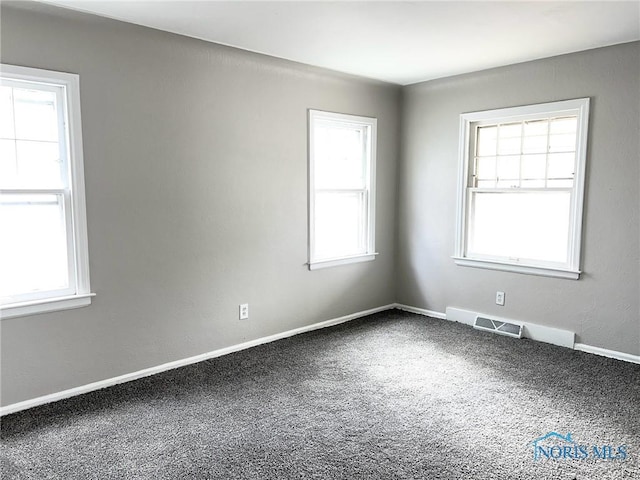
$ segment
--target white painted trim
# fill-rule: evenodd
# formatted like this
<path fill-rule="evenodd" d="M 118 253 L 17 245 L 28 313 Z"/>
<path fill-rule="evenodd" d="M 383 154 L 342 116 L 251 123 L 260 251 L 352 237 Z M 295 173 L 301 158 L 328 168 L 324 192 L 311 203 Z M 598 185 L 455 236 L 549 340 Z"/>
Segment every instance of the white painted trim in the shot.
<path fill-rule="evenodd" d="M 440 319 L 447 320 L 446 314 L 441 312 L 409 306 L 404 304 L 399 304 L 394 304 L 394 308 L 404 311 L 417 314 L 423 315 L 434 318 Z"/>
<path fill-rule="evenodd" d="M 570 279 L 576 280 L 579 279 L 581 272 L 577 271 L 539 266 L 531 266 L 512 263 L 514 264 L 491 260 L 457 257 L 452 257 L 457 265 L 478 268 L 511 272 L 550 277 Z"/>
<path fill-rule="evenodd" d="M 450 307 L 446 307 L 446 313 L 445 313 L 447 320 L 456 322 L 464 324 L 469 326 L 473 326 L 475 319 L 479 312 L 477 312 L 461 309 Z"/>
<path fill-rule="evenodd" d="M 0 408 L 0 416 L 6 415 L 38 406 L 76 396 L 160 373 L 225 355 L 300 334 L 336 325 L 376 313 L 396 308 L 395 304 L 386 305 L 333 319 L 294 329 L 205 353 L 187 358 L 166 363 L 145 369 L 73 388 L 8 405 Z"/>
<path fill-rule="evenodd" d="M 592 346 L 580 343 L 576 343 L 574 346 L 574 349 L 579 351 L 611 358 L 636 364 L 640 364 L 640 355 L 635 355 L 606 349 L 599 347 Z"/>
<path fill-rule="evenodd" d="M 340 258 L 338 259 L 317 261 L 309 264 L 309 270 L 314 270 L 336 266 L 341 265 L 371 261 L 375 259 L 378 253 L 373 253 L 371 254 L 366 254 Z"/>
<path fill-rule="evenodd" d="M 575 336 L 574 332 L 526 322 L 523 325 L 523 337 L 536 341 L 538 341 L 568 348 L 574 348 Z"/>
<path fill-rule="evenodd" d="M 575 333 L 569 331 L 531 323 L 489 315 L 479 312 L 471 311 L 447 306 L 446 311 L 447 319 L 468 325 L 473 326 L 475 319 L 478 315 L 491 319 L 499 321 L 517 324 L 523 326 L 523 337 L 542 342 L 570 348 L 574 348 Z"/>
<path fill-rule="evenodd" d="M 515 323 L 524 327 L 523 334 L 524 337 L 534 340 L 574 349 L 580 351 L 607 357 L 636 364 L 640 364 L 640 356 L 601 348 L 579 343 L 573 343 L 575 336 L 573 332 L 535 324 L 507 319 L 510 323 Z M 397 303 L 391 307 L 404 311 L 450 321 L 456 321 L 473 327 L 474 320 L 478 313 L 466 310 L 448 307 L 445 313 L 419 308 L 403 304 Z M 482 314 L 484 317 L 505 321 L 499 317 L 489 316 Z"/>
<path fill-rule="evenodd" d="M 41 313 L 51 312 L 76 308 L 87 306 L 91 304 L 91 297 L 95 296 L 95 293 L 87 293 L 89 294 L 74 295 L 59 297 L 48 298 L 4 306 L 0 310 L 0 319 L 5 319 Z"/>

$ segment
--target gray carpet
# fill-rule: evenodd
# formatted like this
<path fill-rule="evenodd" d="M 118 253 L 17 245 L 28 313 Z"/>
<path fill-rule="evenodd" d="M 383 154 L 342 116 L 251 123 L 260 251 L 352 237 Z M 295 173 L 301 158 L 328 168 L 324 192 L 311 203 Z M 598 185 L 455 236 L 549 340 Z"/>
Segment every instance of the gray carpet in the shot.
<path fill-rule="evenodd" d="M 640 366 L 557 347 L 476 331 L 467 326 L 391 310 L 329 329 L 302 335 L 114 387 L 4 417 L 2 423 L 2 479 L 535 479 L 640 479 Z M 552 431 L 570 438 L 589 452 L 587 458 L 534 458 L 534 440 Z M 596 458 L 590 449 L 611 445 L 610 457 L 623 447 L 626 458 Z"/>

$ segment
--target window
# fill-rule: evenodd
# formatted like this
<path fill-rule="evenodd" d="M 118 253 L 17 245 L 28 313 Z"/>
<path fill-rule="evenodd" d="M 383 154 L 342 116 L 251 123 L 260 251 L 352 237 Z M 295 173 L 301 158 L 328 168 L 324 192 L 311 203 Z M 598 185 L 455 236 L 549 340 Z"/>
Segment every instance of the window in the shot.
<path fill-rule="evenodd" d="M 566 278 L 578 279 L 580 272 L 580 248 L 589 102 L 587 98 L 559 102 L 465 114 L 461 115 L 461 131 L 460 144 L 461 160 L 455 262 L 460 265 Z"/>
<path fill-rule="evenodd" d="M 375 159 L 377 119 L 371 118 L 309 110 L 309 135 L 310 209 L 309 220 L 310 256 L 309 265 L 311 269 L 371 260 L 375 258 L 374 234 L 375 184 Z"/>
<path fill-rule="evenodd" d="M 0 292 L 2 317 L 11 317 L 90 305 L 90 294 L 79 96 L 79 80 L 77 75 L 8 65 L 0 65 L 0 230 Z"/>

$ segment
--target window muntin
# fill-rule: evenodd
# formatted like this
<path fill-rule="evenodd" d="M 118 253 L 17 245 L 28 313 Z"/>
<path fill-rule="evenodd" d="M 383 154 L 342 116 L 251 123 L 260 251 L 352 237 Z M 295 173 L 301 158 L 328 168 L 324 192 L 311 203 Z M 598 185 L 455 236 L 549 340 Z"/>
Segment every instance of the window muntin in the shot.
<path fill-rule="evenodd" d="M 309 232 L 310 236 L 310 269 L 357 261 L 374 259 L 374 188 L 376 119 L 311 110 L 309 114 L 310 198 Z"/>
<path fill-rule="evenodd" d="M 0 291 L 2 317 L 9 317 L 82 306 L 90 303 L 90 290 L 89 285 L 79 100 L 79 84 L 77 75 L 6 65 L 0 65 L 0 227 L 2 231 L 0 238 Z"/>
<path fill-rule="evenodd" d="M 572 278 L 578 278 L 588 114 L 588 98 L 569 101 L 461 115 L 461 186 L 459 194 L 458 228 L 455 259 L 457 264 Z"/>
<path fill-rule="evenodd" d="M 560 187 L 571 188 L 573 185 L 576 155 L 577 123 L 577 115 L 524 121 L 481 125 L 476 126 L 474 142 L 474 161 L 471 166 L 471 187 L 480 188 L 549 188 Z"/>

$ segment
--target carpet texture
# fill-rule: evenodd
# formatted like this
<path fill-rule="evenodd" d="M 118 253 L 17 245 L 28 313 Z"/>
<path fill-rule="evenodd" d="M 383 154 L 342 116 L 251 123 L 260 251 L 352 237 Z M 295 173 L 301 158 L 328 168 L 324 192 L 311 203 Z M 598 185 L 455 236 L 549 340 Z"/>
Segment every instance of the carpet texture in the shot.
<path fill-rule="evenodd" d="M 640 366 L 563 348 L 476 331 L 467 326 L 393 310 L 324 330 L 304 334 L 172 371 L 4 417 L 2 421 L 2 479 L 558 479 L 640 479 Z M 537 444 L 551 456 L 535 460 L 533 441 L 551 432 L 570 437 L 572 444 L 553 435 Z M 603 457 L 593 455 L 594 445 Z"/>

